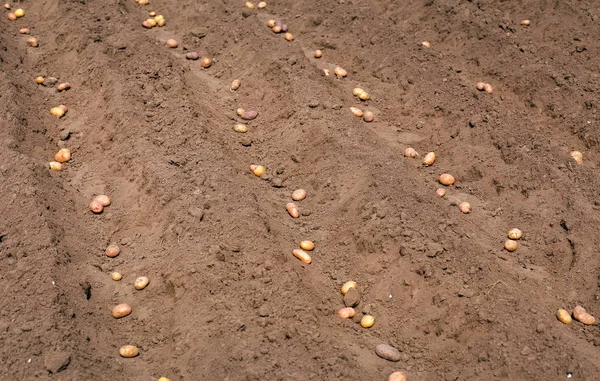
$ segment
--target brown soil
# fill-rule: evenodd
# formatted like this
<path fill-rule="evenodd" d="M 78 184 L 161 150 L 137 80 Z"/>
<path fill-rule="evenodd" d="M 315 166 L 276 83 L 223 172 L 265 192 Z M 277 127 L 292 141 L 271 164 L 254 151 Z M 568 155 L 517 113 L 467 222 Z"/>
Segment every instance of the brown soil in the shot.
<path fill-rule="evenodd" d="M 599 317 L 600 134 L 597 111 L 600 86 L 600 12 L 592 0 L 452 1 L 276 1 L 263 10 L 243 8 L 243 1 L 152 0 L 146 7 L 130 1 L 22 1 L 26 16 L 12 23 L 2 14 L 0 38 L 0 192 L 0 373 L 7 380 L 154 380 L 163 375 L 178 380 L 385 380 L 392 371 L 403 370 L 410 380 L 565 380 L 597 380 L 600 373 L 599 326 L 564 325 L 555 318 L 556 309 L 581 305 Z M 339 288 L 346 280 L 357 280 L 361 300 L 355 320 L 341 320 L 335 312 L 345 304 Z M 307 189 L 300 219 L 292 219 L 284 209 L 293 189 Z M 259 111 L 245 135 L 233 131 L 236 107 Z M 312 264 L 304 265 L 290 253 L 303 238 L 316 241 Z M 72 149 L 72 160 L 58 173 L 45 166 L 62 145 Z M 33 82 L 36 75 L 54 76 L 73 85 L 63 94 Z M 296 38 L 291 43 L 265 27 L 269 18 L 283 19 Z M 430 168 L 402 155 L 410 145 L 422 155 L 435 150 L 438 160 Z M 457 180 L 442 200 L 435 195 L 438 175 L 450 171 Z M 114 201 L 101 215 L 92 215 L 87 206 L 95 195 L 104 193 Z M 384 342 L 402 351 L 396 364 L 377 357 L 374 348 Z M 503 250 L 506 232 L 516 226 L 525 232 L 514 253 Z M 166 27 L 147 30 L 140 25 L 152 9 L 166 17 Z M 215 60 L 209 70 L 183 56 L 191 49 Z M 349 105 L 375 111 L 375 121 L 367 124 L 349 112 Z M 112 306 L 125 302 L 132 306 L 133 314 L 118 320 L 111 317 Z M 119 357 L 118 349 L 127 343 L 139 346 L 141 354 L 132 360 Z M 18 29 L 27 26 L 40 42 L 39 48 L 28 47 Z M 349 70 L 344 80 L 322 74 L 337 64 Z M 366 312 L 376 317 L 375 326 L 366 330 L 355 322 Z M 141 274 L 151 278 L 147 289 L 137 292 L 131 284 Z M 368 90 L 372 99 L 363 103 L 351 94 L 356 85 Z M 70 109 L 59 121 L 47 111 L 62 103 Z M 123 249 L 117 258 L 105 257 L 104 249 L 113 242 Z M 267 173 L 259 179 L 249 171 L 249 164 L 264 164 Z M 461 214 L 455 203 L 466 200 L 473 206 L 471 214 Z M 577 165 L 568 155 L 574 149 L 584 153 L 583 165 Z M 478 81 L 491 83 L 493 95 L 475 90 Z M 229 83 L 240 77 L 242 88 L 231 93 Z M 164 46 L 169 37 L 180 41 L 176 50 Z M 112 270 L 124 273 L 120 283 L 110 279 Z M 323 59 L 312 58 L 316 47 L 324 51 Z"/>

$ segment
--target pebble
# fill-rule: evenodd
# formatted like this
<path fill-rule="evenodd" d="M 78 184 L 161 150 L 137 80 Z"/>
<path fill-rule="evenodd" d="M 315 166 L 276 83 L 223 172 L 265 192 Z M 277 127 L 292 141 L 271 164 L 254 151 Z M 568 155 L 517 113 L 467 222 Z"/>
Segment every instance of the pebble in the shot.
<path fill-rule="evenodd" d="M 283 181 L 282 179 L 278 177 L 274 177 L 271 181 L 271 183 L 272 187 L 279 188 L 281 188 L 283 185 Z"/>
<path fill-rule="evenodd" d="M 64 351 L 56 350 L 44 356 L 44 365 L 47 371 L 51 373 L 57 373 L 62 371 L 66 369 L 70 363 L 71 357 L 69 353 Z"/>
<path fill-rule="evenodd" d="M 344 296 L 344 302 L 345 306 L 349 307 L 353 307 L 357 306 L 360 302 L 360 295 L 359 291 L 355 288 L 350 288 L 346 294 Z"/>
<path fill-rule="evenodd" d="M 69 130 L 65 129 L 59 133 L 59 136 L 60 140 L 68 140 L 70 138 L 71 134 L 71 132 Z"/>
<path fill-rule="evenodd" d="M 387 344 L 380 344 L 376 347 L 375 351 L 378 356 L 389 361 L 393 361 L 394 362 L 400 361 L 401 357 L 401 353 L 395 348 Z"/>

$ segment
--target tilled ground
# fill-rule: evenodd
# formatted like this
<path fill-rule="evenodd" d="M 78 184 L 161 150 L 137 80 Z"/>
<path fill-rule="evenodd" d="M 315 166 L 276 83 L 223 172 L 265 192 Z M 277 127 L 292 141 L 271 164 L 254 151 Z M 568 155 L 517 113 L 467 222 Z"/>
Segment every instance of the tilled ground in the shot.
<path fill-rule="evenodd" d="M 115 2 L 39 0 L 12 4 L 25 9 L 25 17 L 10 22 L 4 14 L 0 20 L 0 165 L 2 200 L 0 211 L 0 373 L 8 380 L 152 380 L 162 376 L 177 380 L 385 380 L 392 371 L 403 370 L 411 380 L 596 380 L 600 371 L 599 326 L 562 325 L 555 317 L 556 310 L 580 305 L 600 317 L 598 234 L 600 199 L 598 113 L 600 11 L 594 1 L 314 1 L 276 1 L 261 9 L 246 9 L 241 1 L 152 0 L 146 7 L 129 0 Z M 357 280 L 361 298 L 356 319 L 342 321 L 335 312 L 344 305 L 340 287 L 346 280 Z M 296 188 L 308 190 L 300 218 L 292 219 L 283 208 Z M 290 254 L 303 238 L 316 241 L 312 264 L 304 265 Z M 233 132 L 238 107 L 259 112 L 246 134 Z M 45 167 L 59 147 L 70 147 L 73 159 L 58 173 Z M 62 94 L 33 82 L 37 75 L 57 77 L 73 86 Z M 409 145 L 422 154 L 435 150 L 438 160 L 430 168 L 402 155 Z M 507 231 L 516 226 L 526 233 L 513 254 L 502 249 Z M 384 342 L 402 351 L 397 364 L 378 358 L 373 349 Z M 291 43 L 265 26 L 271 17 L 286 22 L 295 38 Z M 436 197 L 438 175 L 450 171 L 457 179 L 443 199 Z M 105 192 L 113 201 L 100 216 L 88 211 L 90 199 Z M 152 9 L 165 16 L 167 26 L 146 30 L 140 25 Z M 215 60 L 208 70 L 183 56 L 192 49 Z M 110 316 L 111 307 L 124 301 L 133 307 L 132 315 L 118 320 Z M 374 111 L 376 121 L 367 123 L 349 113 L 350 105 Z M 139 346 L 141 355 L 133 359 L 119 358 L 118 349 L 127 343 Z M 322 74 L 337 64 L 349 70 L 344 80 Z M 356 322 L 364 312 L 375 316 L 375 326 L 365 330 Z M 21 27 L 29 27 L 41 46 L 28 48 Z M 148 275 L 151 284 L 140 292 L 131 287 L 134 278 Z M 56 119 L 47 110 L 62 103 L 70 109 L 64 118 Z M 103 250 L 112 242 L 123 248 L 118 258 L 106 258 Z M 372 99 L 363 103 L 351 94 L 357 85 L 369 91 Z M 264 164 L 267 173 L 258 179 L 247 169 L 252 164 Z M 568 154 L 575 149 L 584 153 L 583 165 L 577 165 Z M 493 95 L 475 90 L 478 81 L 491 83 Z M 455 204 L 470 201 L 473 212 L 463 215 Z M 228 87 L 234 78 L 242 79 L 241 89 L 232 93 Z M 177 50 L 164 46 L 169 37 L 180 41 Z M 120 283 L 109 278 L 112 270 L 124 273 Z M 312 56 L 317 47 L 325 53 L 319 60 Z"/>

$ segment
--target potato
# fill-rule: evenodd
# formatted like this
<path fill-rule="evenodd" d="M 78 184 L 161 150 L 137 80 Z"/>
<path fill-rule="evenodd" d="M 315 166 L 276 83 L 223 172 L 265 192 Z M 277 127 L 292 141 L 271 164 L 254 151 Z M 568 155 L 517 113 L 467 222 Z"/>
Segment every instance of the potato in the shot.
<path fill-rule="evenodd" d="M 281 32 L 286 32 L 288 31 L 288 27 L 287 24 L 282 24 L 281 27 Z"/>
<path fill-rule="evenodd" d="M 341 293 L 345 295 L 351 287 L 352 288 L 357 288 L 357 283 L 354 281 L 346 281 L 348 282 L 344 283 L 341 289 Z"/>
<path fill-rule="evenodd" d="M 142 26 L 148 29 L 152 28 L 154 25 L 147 20 L 145 20 L 141 22 Z"/>
<path fill-rule="evenodd" d="M 199 53 L 195 52 L 196 51 L 192 51 L 187 53 L 186 52 L 185 58 L 189 60 L 198 60 L 200 57 Z"/>
<path fill-rule="evenodd" d="M 353 95 L 358 96 L 362 93 L 366 91 L 365 90 L 361 88 L 357 87 L 355 88 L 353 88 L 352 93 Z"/>
<path fill-rule="evenodd" d="M 428 166 L 429 166 L 433 165 L 436 159 L 436 156 L 434 152 L 430 152 L 426 154 L 423 160 L 423 165 Z"/>
<path fill-rule="evenodd" d="M 65 91 L 70 89 L 71 87 L 71 85 L 67 82 L 63 82 L 65 83 L 59 83 L 61 84 L 57 85 L 57 90 L 60 91 Z"/>
<path fill-rule="evenodd" d="M 121 318 L 126 316 L 130 314 L 132 310 L 130 306 L 127 304 L 123 303 L 118 305 L 113 308 L 111 313 L 114 318 Z"/>
<path fill-rule="evenodd" d="M 105 254 L 109 257 L 113 258 L 119 255 L 121 250 L 120 249 L 117 245 L 113 244 L 110 244 L 105 250 Z"/>
<path fill-rule="evenodd" d="M 49 162 L 49 167 L 50 169 L 58 171 L 62 170 L 62 164 L 60 162 L 52 161 L 53 162 Z"/>
<path fill-rule="evenodd" d="M 321 58 L 323 54 L 322 51 L 317 49 L 316 51 L 315 49 L 314 56 L 316 58 Z"/>
<path fill-rule="evenodd" d="M 4 7 L 5 9 L 10 10 L 11 8 L 10 4 L 6 3 L 5 2 Z"/>
<path fill-rule="evenodd" d="M 160 27 L 164 27 L 162 26 L 166 25 L 166 22 L 164 18 L 162 18 L 157 21 L 157 25 Z"/>
<path fill-rule="evenodd" d="M 485 87 L 485 83 L 483 82 L 478 82 L 476 85 L 477 90 L 482 91 L 483 91 Z"/>
<path fill-rule="evenodd" d="M 587 325 L 591 325 L 595 323 L 595 318 L 584 309 L 583 307 L 578 305 L 574 308 L 573 313 L 573 317 L 580 322 Z"/>
<path fill-rule="evenodd" d="M 28 28 L 21 28 L 20 30 L 19 28 L 19 33 L 22 34 L 28 34 L 30 33 L 30 29 Z"/>
<path fill-rule="evenodd" d="M 512 228 L 508 233 L 508 238 L 512 239 L 513 240 L 517 240 L 521 238 L 523 234 L 523 233 L 520 229 L 516 228 Z"/>
<path fill-rule="evenodd" d="M 407 157 L 413 158 L 417 156 L 419 156 L 418 155 L 417 151 L 413 148 L 410 147 L 405 149 L 404 156 Z"/>
<path fill-rule="evenodd" d="M 250 169 L 252 173 L 258 177 L 260 177 L 265 171 L 266 170 L 264 166 L 260 165 L 250 165 Z"/>
<path fill-rule="evenodd" d="M 264 9 L 267 5 L 267 3 L 263 1 L 258 3 L 258 8 L 260 9 Z"/>
<path fill-rule="evenodd" d="M 35 82 L 38 84 L 42 84 L 44 82 L 44 78 L 42 76 L 38 76 L 35 78 Z"/>
<path fill-rule="evenodd" d="M 274 27 L 273 25 L 272 31 L 275 33 L 280 33 L 282 30 L 281 25 L 275 25 Z"/>
<path fill-rule="evenodd" d="M 98 214 L 102 213 L 104 207 L 102 205 L 99 201 L 95 200 L 94 200 L 89 204 L 89 208 L 93 213 Z"/>
<path fill-rule="evenodd" d="M 17 17 L 14 13 L 10 12 L 7 14 L 7 18 L 11 21 L 13 21 L 17 19 Z"/>
<path fill-rule="evenodd" d="M 438 188 L 436 191 L 436 195 L 441 198 L 445 196 L 446 192 L 447 191 L 443 188 Z"/>
<path fill-rule="evenodd" d="M 354 116 L 361 117 L 364 115 L 363 111 L 358 108 L 354 107 L 350 107 L 350 110 Z"/>
<path fill-rule="evenodd" d="M 291 196 L 292 200 L 296 201 L 300 201 L 306 198 L 307 194 L 307 191 L 303 189 L 298 189 L 294 191 Z"/>
<path fill-rule="evenodd" d="M 341 67 L 337 66 L 336 66 L 334 70 L 334 74 L 339 77 L 346 77 L 347 75 L 347 71 Z"/>
<path fill-rule="evenodd" d="M 430 42 L 426 41 L 423 41 L 422 44 L 422 46 L 427 47 L 425 48 L 430 48 L 431 46 Z"/>
<path fill-rule="evenodd" d="M 70 148 L 62 148 L 55 154 L 54 158 L 56 162 L 63 163 L 69 161 L 71 158 Z"/>
<path fill-rule="evenodd" d="M 570 314 L 569 313 L 569 312 L 564 309 L 559 309 L 556 314 L 557 319 L 563 323 L 568 325 L 572 323 L 572 319 Z"/>
<path fill-rule="evenodd" d="M 14 11 L 15 16 L 18 18 L 23 17 L 24 15 L 24 10 L 19 8 Z"/>
<path fill-rule="evenodd" d="M 285 207 L 289 214 L 294 218 L 298 218 L 300 214 L 300 212 L 298 206 L 294 203 L 290 203 L 292 202 L 288 203 L 287 203 Z"/>
<path fill-rule="evenodd" d="M 269 28 L 273 28 L 276 24 L 276 21 L 272 19 L 271 19 L 267 21 L 267 25 Z"/>
<path fill-rule="evenodd" d="M 256 111 L 249 110 L 251 111 L 245 111 L 240 117 L 245 120 L 252 120 L 256 118 L 258 114 Z"/>
<path fill-rule="evenodd" d="M 156 16 L 156 12 L 155 11 L 151 11 L 150 13 L 149 11 L 149 15 L 150 17 L 154 17 Z"/>
<path fill-rule="evenodd" d="M 466 214 L 470 213 L 471 209 L 471 207 L 470 203 L 466 202 L 461 202 L 458 206 L 459 210 L 463 213 Z"/>
<path fill-rule="evenodd" d="M 293 41 L 294 38 L 292 33 L 286 32 L 284 38 L 288 41 Z"/>
<path fill-rule="evenodd" d="M 32 47 L 38 47 L 39 45 L 38 40 L 34 37 L 29 37 L 26 42 L 27 42 L 28 45 Z"/>
<path fill-rule="evenodd" d="M 233 80 L 230 86 L 230 91 L 235 91 L 239 89 L 241 85 L 241 80 L 237 79 L 236 79 L 234 80 Z"/>
<path fill-rule="evenodd" d="M 387 344 L 380 344 L 376 346 L 375 351 L 378 356 L 389 361 L 396 362 L 398 362 L 401 358 L 401 353 L 395 348 Z"/>
<path fill-rule="evenodd" d="M 581 152 L 577 151 L 572 151 L 570 154 L 570 155 L 576 162 L 576 163 L 580 165 L 583 164 L 583 156 Z"/>
<path fill-rule="evenodd" d="M 399 372 L 394 372 L 388 376 L 388 381 L 406 381 L 407 379 L 407 377 L 405 373 L 398 371 Z"/>
<path fill-rule="evenodd" d="M 138 348 L 132 345 L 124 345 L 126 346 L 122 346 L 119 350 L 119 353 L 122 357 L 127 358 L 131 358 L 135 357 L 139 355 L 139 351 Z"/>
<path fill-rule="evenodd" d="M 166 45 L 170 48 L 177 48 L 178 46 L 178 42 L 174 39 L 169 39 L 166 41 Z"/>
<path fill-rule="evenodd" d="M 523 20 L 521 22 L 522 27 L 523 26 L 530 26 L 531 22 L 531 20 L 527 19 Z"/>
<path fill-rule="evenodd" d="M 61 108 L 59 107 L 54 107 L 50 109 L 50 114 L 58 118 L 60 118 L 65 115 L 65 111 Z"/>
<path fill-rule="evenodd" d="M 299 246 L 304 250 L 308 251 L 312 251 L 313 250 L 315 246 L 314 242 L 313 242 L 309 240 L 304 240 L 300 242 Z"/>
<path fill-rule="evenodd" d="M 364 121 L 369 123 L 373 121 L 374 119 L 374 113 L 371 111 L 365 111 L 363 115 L 363 119 Z"/>
<path fill-rule="evenodd" d="M 201 59 L 201 66 L 204 68 L 209 68 L 212 64 L 212 60 L 210 58 L 204 57 L 202 58 Z"/>
<path fill-rule="evenodd" d="M 504 244 L 504 248 L 508 251 L 512 252 L 516 250 L 518 246 L 518 245 L 517 241 L 511 239 L 507 239 Z"/>
<path fill-rule="evenodd" d="M 300 259 L 301 262 L 305 264 L 309 264 L 313 261 L 312 260 L 310 256 L 306 251 L 299 249 L 294 249 L 292 252 L 295 257 L 299 259 Z"/>
<path fill-rule="evenodd" d="M 134 282 L 134 288 L 137 290 L 143 290 L 149 284 L 149 280 L 147 277 L 143 276 L 142 277 L 138 277 Z"/>
<path fill-rule="evenodd" d="M 358 94 L 359 99 L 365 101 L 370 99 L 370 95 L 365 91 L 362 92 Z"/>
<path fill-rule="evenodd" d="M 339 309 L 337 313 L 340 318 L 345 319 L 350 318 L 355 316 L 356 312 L 353 307 L 344 307 L 344 308 Z"/>
<path fill-rule="evenodd" d="M 94 197 L 94 201 L 95 200 L 99 202 L 105 207 L 110 205 L 111 203 L 111 202 L 110 198 L 106 195 L 102 195 L 104 194 Z"/>
<path fill-rule="evenodd" d="M 122 278 L 122 274 L 118 272 L 112 272 L 111 274 L 111 278 L 115 281 L 120 281 Z"/>
<path fill-rule="evenodd" d="M 369 328 L 373 326 L 375 321 L 374 317 L 370 315 L 365 315 L 361 318 L 360 325 L 364 328 Z"/>
<path fill-rule="evenodd" d="M 246 111 L 242 108 L 238 108 L 236 109 L 236 113 L 238 116 L 242 116 L 245 112 Z"/>
<path fill-rule="evenodd" d="M 248 0 L 245 4 L 246 7 L 250 9 L 253 9 L 255 7 L 253 3 L 249 1 Z"/>
<path fill-rule="evenodd" d="M 493 93 L 493 89 L 491 85 L 487 83 L 484 86 L 484 90 L 488 93 Z"/>
<path fill-rule="evenodd" d="M 149 27 L 153 27 L 157 25 L 157 19 L 155 18 L 149 18 L 145 21 L 151 26 Z M 160 21 L 160 18 L 159 19 Z"/>
<path fill-rule="evenodd" d="M 454 184 L 455 180 L 455 178 L 450 174 L 446 173 L 439 175 L 439 182 L 443 185 L 449 186 Z"/>
<path fill-rule="evenodd" d="M 247 126 L 243 124 L 237 124 L 233 127 L 234 131 L 235 131 L 239 133 L 246 133 L 247 131 Z"/>
<path fill-rule="evenodd" d="M 161 377 L 157 380 L 160 381 L 171 381 L 171 380 L 165 377 Z"/>

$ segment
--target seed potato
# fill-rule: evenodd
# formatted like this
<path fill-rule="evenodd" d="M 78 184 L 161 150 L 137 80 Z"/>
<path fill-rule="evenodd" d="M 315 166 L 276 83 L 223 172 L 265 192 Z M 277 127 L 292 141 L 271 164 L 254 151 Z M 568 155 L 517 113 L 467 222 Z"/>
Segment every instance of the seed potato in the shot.
<path fill-rule="evenodd" d="M 55 154 L 54 158 L 56 162 L 63 163 L 69 161 L 71 158 L 70 148 L 62 148 Z"/>
<path fill-rule="evenodd" d="M 389 361 L 396 362 L 400 361 L 401 357 L 401 353 L 395 348 L 394 347 L 387 344 L 380 344 L 376 346 L 375 351 L 378 356 Z"/>
<path fill-rule="evenodd" d="M 300 214 L 300 211 L 298 207 L 295 203 L 291 203 L 291 202 L 286 204 L 286 209 L 290 215 L 290 216 L 294 218 L 298 218 Z"/>
<path fill-rule="evenodd" d="M 169 39 L 166 41 L 166 45 L 170 48 L 177 48 L 178 46 L 178 42 L 174 39 Z"/>
<path fill-rule="evenodd" d="M 570 155 L 576 162 L 576 163 L 580 165 L 583 164 L 583 155 L 581 152 L 577 151 L 572 151 L 570 154 Z"/>
<path fill-rule="evenodd" d="M 62 170 L 62 164 L 60 162 L 52 161 L 53 162 L 49 162 L 49 167 L 50 169 L 58 171 Z"/>
<path fill-rule="evenodd" d="M 466 214 L 470 213 L 471 209 L 471 207 L 470 203 L 466 202 L 461 202 L 458 206 L 459 210 L 463 213 Z"/>
<path fill-rule="evenodd" d="M 234 80 L 233 80 L 230 86 L 230 91 L 235 91 L 239 89 L 241 85 L 241 80 L 237 79 L 236 79 Z"/>
<path fill-rule="evenodd" d="M 120 281 L 122 278 L 122 274 L 118 272 L 112 272 L 111 274 L 111 278 L 115 281 Z"/>
<path fill-rule="evenodd" d="M 312 261 L 311 257 L 310 256 L 306 251 L 299 249 L 295 249 L 292 251 L 294 256 L 299 259 L 302 263 L 306 264 L 310 264 Z"/>
<path fill-rule="evenodd" d="M 573 317 L 580 322 L 586 325 L 590 325 L 594 324 L 595 320 L 595 318 L 590 314 L 581 306 L 580 307 L 579 305 L 574 308 L 573 313 Z"/>
<path fill-rule="evenodd" d="M 132 345 L 125 345 L 119 349 L 119 353 L 121 357 L 127 358 L 131 358 L 135 357 L 139 355 L 139 349 L 136 347 Z"/>
<path fill-rule="evenodd" d="M 341 289 L 341 293 L 344 295 L 348 292 L 350 288 L 357 288 L 357 283 L 354 281 L 346 281 L 348 282 L 344 283 Z"/>
<path fill-rule="evenodd" d="M 419 155 L 418 154 L 416 150 L 414 148 L 408 147 L 410 148 L 406 148 L 404 154 L 405 158 L 406 157 L 414 158 Z"/>
<path fill-rule="evenodd" d="M 436 191 L 436 195 L 441 198 L 445 196 L 446 192 L 446 189 L 442 188 L 438 188 Z"/>
<path fill-rule="evenodd" d="M 111 244 L 106 248 L 105 253 L 107 256 L 113 258 L 119 255 L 121 250 L 120 249 L 117 245 Z"/>
<path fill-rule="evenodd" d="M 513 240 L 517 240 L 519 239 L 523 236 L 523 232 L 520 229 L 516 228 L 512 228 L 514 229 L 509 230 L 508 235 L 507 233 L 508 237 L 509 238 Z"/>
<path fill-rule="evenodd" d="M 240 133 L 246 133 L 247 131 L 247 126 L 243 124 L 236 124 L 233 129 L 237 132 Z"/>
<path fill-rule="evenodd" d="M 504 247 L 506 250 L 512 252 L 516 250 L 518 246 L 518 244 L 516 240 L 508 239 L 505 242 Z"/>
<path fill-rule="evenodd" d="M 374 317 L 370 315 L 365 315 L 361 318 L 360 325 L 364 328 L 369 328 L 373 326 L 375 321 Z"/>
<path fill-rule="evenodd" d="M 15 16 L 18 18 L 25 16 L 23 15 L 25 14 L 23 9 L 19 8 L 14 11 Z"/>
<path fill-rule="evenodd" d="M 311 251 L 313 250 L 315 246 L 314 242 L 313 242 L 309 240 L 302 240 L 299 245 L 301 248 L 302 249 L 306 251 Z"/>
<path fill-rule="evenodd" d="M 439 175 L 439 182 L 443 185 L 449 186 L 454 184 L 455 180 L 454 176 L 450 174 L 446 173 Z"/>
<path fill-rule="evenodd" d="M 89 208 L 93 213 L 98 214 L 102 213 L 103 209 L 103 207 L 101 203 L 96 200 L 94 200 L 89 204 Z"/>
<path fill-rule="evenodd" d="M 118 305 L 113 308 L 111 313 L 114 318 L 121 318 L 126 316 L 130 314 L 132 310 L 130 306 L 127 304 L 123 303 Z"/>
<path fill-rule="evenodd" d="M 307 194 L 307 191 L 303 189 L 296 189 L 292 194 L 291 198 L 295 201 L 300 201 L 306 198 Z"/>
<path fill-rule="evenodd" d="M 204 57 L 202 58 L 201 59 L 201 66 L 204 68 L 209 68 L 212 64 L 212 60 L 210 58 Z"/>
<path fill-rule="evenodd" d="M 27 44 L 32 47 L 38 47 L 39 45 L 38 40 L 34 37 L 29 37 L 27 40 Z"/>
<path fill-rule="evenodd" d="M 315 50 L 314 55 L 315 58 L 321 58 L 323 54 L 321 50 Z"/>
<path fill-rule="evenodd" d="M 564 309 L 559 309 L 556 314 L 558 320 L 562 322 L 563 323 L 568 325 L 572 323 L 572 319 L 570 314 L 569 313 L 569 312 Z"/>
<path fill-rule="evenodd" d="M 394 372 L 388 376 L 388 381 L 407 381 L 407 377 L 405 373 L 399 371 L 398 372 Z"/>
<path fill-rule="evenodd" d="M 334 70 L 334 74 L 339 77 L 346 77 L 347 75 L 347 71 L 341 67 L 337 66 L 336 66 Z"/>
<path fill-rule="evenodd" d="M 134 282 L 134 288 L 137 290 L 142 290 L 147 287 L 149 283 L 149 279 L 147 277 L 143 276 L 142 277 L 138 277 Z"/>
<path fill-rule="evenodd" d="M 430 152 L 426 154 L 423 160 L 423 165 L 428 166 L 429 166 L 433 165 L 436 159 L 436 156 L 434 152 Z"/>
<path fill-rule="evenodd" d="M 261 165 L 250 165 L 250 169 L 252 173 L 258 177 L 260 177 L 265 171 L 265 167 Z"/>
<path fill-rule="evenodd" d="M 363 119 L 364 121 L 369 123 L 373 121 L 374 119 L 374 113 L 371 111 L 365 111 L 363 115 Z"/>
<path fill-rule="evenodd" d="M 248 120 L 252 120 L 256 118 L 258 114 L 256 111 L 255 111 L 249 110 L 251 111 L 246 111 L 241 115 L 241 119 Z"/>
<path fill-rule="evenodd" d="M 345 307 L 343 308 L 339 309 L 337 313 L 339 317 L 343 319 L 347 319 L 355 316 L 356 312 L 354 308 L 350 307 Z"/>
<path fill-rule="evenodd" d="M 363 111 L 358 108 L 354 107 L 350 107 L 350 110 L 354 116 L 361 117 L 364 115 Z"/>

